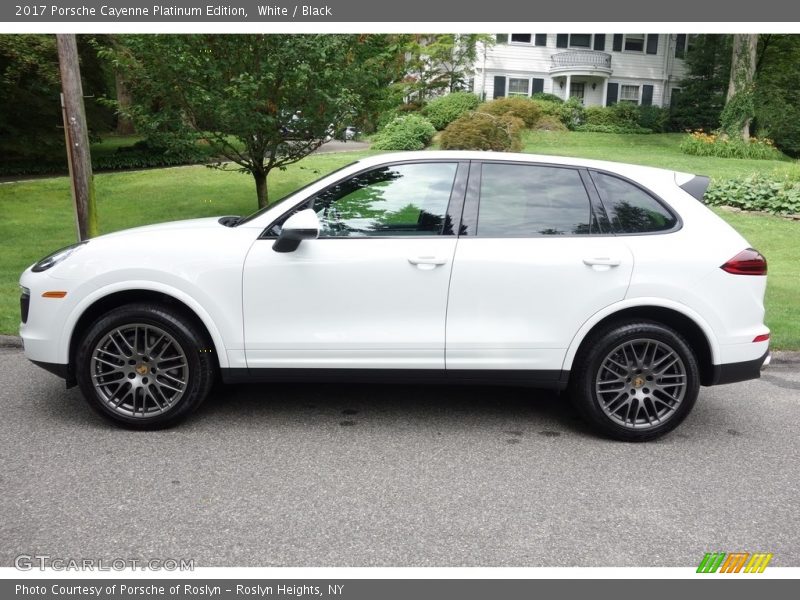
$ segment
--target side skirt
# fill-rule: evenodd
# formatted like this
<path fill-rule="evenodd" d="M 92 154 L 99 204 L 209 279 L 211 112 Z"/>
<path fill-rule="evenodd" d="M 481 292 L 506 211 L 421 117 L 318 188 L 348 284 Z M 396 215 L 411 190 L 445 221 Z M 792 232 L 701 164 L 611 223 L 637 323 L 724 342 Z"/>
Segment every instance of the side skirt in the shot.
<path fill-rule="evenodd" d="M 224 383 L 303 382 L 332 382 L 412 384 L 476 384 L 522 386 L 562 390 L 566 387 L 570 371 L 552 370 L 437 370 L 417 369 L 413 370 L 401 369 L 326 369 L 286 368 L 278 369 L 262 368 L 258 369 L 236 368 L 221 369 L 221 376 Z"/>

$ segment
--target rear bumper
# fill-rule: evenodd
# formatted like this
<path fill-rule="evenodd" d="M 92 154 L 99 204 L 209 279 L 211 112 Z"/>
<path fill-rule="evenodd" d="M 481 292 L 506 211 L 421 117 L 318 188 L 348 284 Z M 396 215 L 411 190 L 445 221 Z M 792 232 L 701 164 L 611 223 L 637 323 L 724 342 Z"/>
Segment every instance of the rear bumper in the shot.
<path fill-rule="evenodd" d="M 67 388 L 74 387 L 77 383 L 73 374 L 68 364 L 64 364 L 45 362 L 30 359 L 32 363 L 57 376 L 65 380 Z"/>
<path fill-rule="evenodd" d="M 712 376 L 708 385 L 717 385 L 733 383 L 759 378 L 762 369 L 768 366 L 771 358 L 769 349 L 760 357 L 752 360 L 740 362 L 722 364 L 713 366 Z"/>

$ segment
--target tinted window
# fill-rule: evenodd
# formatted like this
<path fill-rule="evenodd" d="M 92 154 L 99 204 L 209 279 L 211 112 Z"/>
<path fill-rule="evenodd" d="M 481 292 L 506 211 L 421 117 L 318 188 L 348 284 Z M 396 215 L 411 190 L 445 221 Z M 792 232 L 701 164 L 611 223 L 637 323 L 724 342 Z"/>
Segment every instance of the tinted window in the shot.
<path fill-rule="evenodd" d="M 390 235 L 437 235 L 443 233 L 451 233 L 452 226 L 446 218 L 446 212 L 457 168 L 457 163 L 419 163 L 383 167 L 362 173 L 333 186 L 315 198 L 313 207 L 319 218 L 321 225 L 320 237 L 360 237 Z"/>
<path fill-rule="evenodd" d="M 539 235 L 563 235 L 586 234 L 598 231 L 592 217 L 590 201 L 577 170 L 566 168 L 526 165 L 497 164 L 487 163 L 482 166 L 480 200 L 477 230 L 477 235 L 483 237 L 519 237 Z"/>
<path fill-rule="evenodd" d="M 601 173 L 593 172 L 592 177 L 608 215 L 615 233 L 637 233 L 663 231 L 673 228 L 678 220 L 663 206 L 651 196 L 640 188 L 626 181 L 614 176 Z"/>

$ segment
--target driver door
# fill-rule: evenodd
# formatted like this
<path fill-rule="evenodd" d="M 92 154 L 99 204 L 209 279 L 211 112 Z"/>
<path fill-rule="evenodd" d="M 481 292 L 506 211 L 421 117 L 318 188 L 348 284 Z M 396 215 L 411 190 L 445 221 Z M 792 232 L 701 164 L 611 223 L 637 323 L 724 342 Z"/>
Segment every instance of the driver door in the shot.
<path fill-rule="evenodd" d="M 248 369 L 302 368 L 327 369 L 444 369 L 445 324 L 449 282 L 457 240 L 455 229 L 463 200 L 468 163 L 456 161 L 414 161 L 372 167 L 331 186 L 291 210 L 264 232 L 247 255 L 243 277 L 244 338 Z M 311 207 L 316 212 L 321 224 L 319 239 L 305 240 L 293 252 L 275 252 L 272 247 L 283 221 L 296 211 Z"/>

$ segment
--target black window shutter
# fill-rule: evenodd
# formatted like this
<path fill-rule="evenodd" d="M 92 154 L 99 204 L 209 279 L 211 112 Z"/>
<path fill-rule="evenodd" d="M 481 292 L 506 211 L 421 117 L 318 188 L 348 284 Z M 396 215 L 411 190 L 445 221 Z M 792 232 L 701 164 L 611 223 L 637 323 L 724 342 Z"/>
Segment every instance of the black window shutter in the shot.
<path fill-rule="evenodd" d="M 544 83 L 544 79 L 540 78 L 532 78 L 532 94 L 540 93 L 543 92 Z"/>
<path fill-rule="evenodd" d="M 605 51 L 605 34 L 594 34 L 594 42 L 593 49 L 596 51 Z"/>
<path fill-rule="evenodd" d="M 556 48 L 567 48 L 569 41 L 569 34 L 557 34 L 556 43 Z"/>
<path fill-rule="evenodd" d="M 610 106 L 617 103 L 618 97 L 618 83 L 608 83 L 607 90 L 607 100 L 606 105 Z"/>
<path fill-rule="evenodd" d="M 642 85 L 642 92 L 641 105 L 648 106 L 652 105 L 654 86 L 652 85 Z"/>
<path fill-rule="evenodd" d="M 546 46 L 547 44 L 547 34 L 540 33 L 536 33 L 538 34 L 535 34 L 535 45 L 538 46 Z"/>
<path fill-rule="evenodd" d="M 683 58 L 685 54 L 686 38 L 686 34 L 677 34 L 676 40 L 675 53 L 675 58 Z"/>
<path fill-rule="evenodd" d="M 494 85 L 493 98 L 500 98 L 505 96 L 506 80 L 505 76 L 494 76 Z"/>
<path fill-rule="evenodd" d="M 618 52 L 622 51 L 623 45 L 623 34 L 614 34 L 613 39 L 613 50 Z"/>
<path fill-rule="evenodd" d="M 499 44 L 507 44 L 509 36 L 506 32 L 502 34 L 496 34 L 496 43 Z"/>
<path fill-rule="evenodd" d="M 658 48 L 659 34 L 647 34 L 646 41 L 646 54 L 658 54 Z"/>

